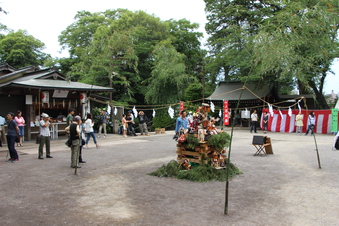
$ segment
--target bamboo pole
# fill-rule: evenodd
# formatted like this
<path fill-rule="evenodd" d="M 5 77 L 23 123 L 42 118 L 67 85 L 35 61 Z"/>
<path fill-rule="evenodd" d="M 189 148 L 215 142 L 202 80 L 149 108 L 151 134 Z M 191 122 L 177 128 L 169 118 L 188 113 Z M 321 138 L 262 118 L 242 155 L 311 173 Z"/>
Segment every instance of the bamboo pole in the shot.
<path fill-rule="evenodd" d="M 227 215 L 228 213 L 228 203 L 229 185 L 229 174 L 230 166 L 231 152 L 232 146 L 233 134 L 235 121 L 234 118 L 235 114 L 233 114 L 232 117 L 232 126 L 231 133 L 230 146 L 228 154 L 227 164 L 226 173 L 226 184 L 225 195 L 225 199 L 224 214 Z M 239 108 L 240 102 L 244 89 L 242 89 L 240 94 L 239 97 L 235 111 L 236 112 L 237 112 Z"/>

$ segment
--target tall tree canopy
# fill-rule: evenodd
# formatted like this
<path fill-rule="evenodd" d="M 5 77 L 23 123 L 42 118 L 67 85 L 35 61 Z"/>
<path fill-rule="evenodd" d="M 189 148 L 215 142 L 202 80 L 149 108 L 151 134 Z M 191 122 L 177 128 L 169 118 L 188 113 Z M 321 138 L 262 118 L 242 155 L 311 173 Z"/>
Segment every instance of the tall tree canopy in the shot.
<path fill-rule="evenodd" d="M 146 93 L 146 101 L 151 104 L 159 104 L 174 103 L 183 98 L 185 93 L 184 92 L 185 88 L 189 85 L 190 82 L 194 81 L 194 78 L 186 75 L 184 62 L 185 55 L 177 52 L 175 48 L 171 44 L 170 40 L 165 40 L 157 45 L 153 53 L 154 61 L 154 65 L 153 69 L 151 73 L 152 76 L 148 79 L 148 90 Z"/>
<path fill-rule="evenodd" d="M 11 32 L 6 35 L 0 37 L 0 61 L 8 64 L 14 67 L 18 68 L 31 65 L 36 66 L 43 65 L 44 60 L 49 56 L 42 52 L 45 47 L 44 43 L 30 35 L 28 35 L 26 31 L 22 30 L 18 30 L 17 32 Z"/>
<path fill-rule="evenodd" d="M 312 93 L 316 95 L 319 108 L 328 108 L 322 92 L 326 76 L 334 59 L 339 56 L 337 35 L 339 18 L 338 1 L 318 0 L 311 1 L 307 0 L 293 1 L 247 1 L 237 0 L 231 1 L 225 0 L 219 1 L 205 0 L 207 16 L 209 22 L 206 26 L 207 32 L 212 36 L 209 40 L 212 51 L 209 68 L 216 76 L 223 72 L 225 80 L 239 79 L 261 83 L 278 84 L 291 87 L 296 83 L 301 93 Z"/>
<path fill-rule="evenodd" d="M 146 82 L 151 76 L 155 60 L 153 52 L 158 44 L 165 40 L 171 40 L 169 45 L 177 51 L 185 55 L 181 57 L 184 61 L 184 73 L 179 72 L 181 77 L 183 75 L 188 77 L 194 74 L 192 70 L 197 61 L 202 61 L 204 54 L 200 47 L 200 43 L 199 38 L 203 35 L 195 31 L 199 26 L 186 20 L 174 21 L 175 20 L 166 21 L 162 21 L 158 18 L 141 11 L 132 12 L 124 9 L 118 9 L 116 10 L 110 10 L 100 13 L 93 13 L 82 11 L 75 16 L 76 21 L 66 28 L 59 37 L 60 44 L 65 48 L 69 48 L 71 55 L 71 59 L 62 59 L 64 69 L 69 67 L 69 73 L 74 79 L 93 84 L 108 86 L 111 81 L 116 91 L 113 98 L 118 101 L 128 101 L 134 103 L 145 103 L 145 95 L 149 88 Z M 110 75 L 114 72 L 114 76 Z"/>

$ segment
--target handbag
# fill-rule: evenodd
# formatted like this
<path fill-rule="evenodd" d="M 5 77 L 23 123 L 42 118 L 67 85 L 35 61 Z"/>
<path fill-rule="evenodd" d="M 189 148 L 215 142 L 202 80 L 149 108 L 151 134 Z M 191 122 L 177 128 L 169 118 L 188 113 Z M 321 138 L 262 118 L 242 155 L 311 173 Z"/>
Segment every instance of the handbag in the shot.
<path fill-rule="evenodd" d="M 72 145 L 72 141 L 70 137 L 69 137 L 67 141 L 65 143 L 66 146 L 71 147 Z"/>

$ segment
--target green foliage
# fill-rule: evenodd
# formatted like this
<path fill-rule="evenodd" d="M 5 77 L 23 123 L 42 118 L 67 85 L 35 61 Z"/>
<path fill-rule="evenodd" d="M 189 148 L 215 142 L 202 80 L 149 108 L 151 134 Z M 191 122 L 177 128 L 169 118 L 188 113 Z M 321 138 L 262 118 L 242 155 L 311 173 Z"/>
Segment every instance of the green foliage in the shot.
<path fill-rule="evenodd" d="M 184 100 L 189 101 L 193 101 L 202 99 L 202 84 L 198 83 L 190 83 L 188 87 L 185 89 L 185 93 Z"/>
<path fill-rule="evenodd" d="M 302 0 L 298 1 L 233 1 L 225 0 L 221 1 L 205 0 L 209 23 L 206 26 L 206 30 L 211 35 L 208 41 L 212 50 L 208 62 L 208 70 L 216 79 L 219 74 L 225 74 L 224 81 L 237 80 L 253 82 L 259 85 L 268 84 L 278 85 L 286 93 L 294 86 L 298 85 L 301 93 L 315 93 L 319 108 L 328 108 L 322 92 L 326 76 L 330 69 L 331 64 L 339 55 L 339 43 L 337 35 L 339 20 L 339 2 L 334 0 L 330 1 L 325 0 L 315 1 Z"/>
<path fill-rule="evenodd" d="M 217 169 L 209 165 L 203 165 L 193 166 L 191 170 L 185 171 L 187 170 L 182 170 L 182 167 L 175 160 L 171 160 L 167 165 L 164 165 L 148 175 L 163 177 L 175 177 L 179 179 L 189 180 L 197 182 L 201 182 L 218 181 L 226 181 L 227 177 L 227 168 Z M 225 165 L 228 167 L 229 165 L 229 179 L 233 177 L 243 173 L 234 164 L 230 163 Z"/>
<path fill-rule="evenodd" d="M 153 53 L 154 61 L 154 66 L 152 71 L 151 76 L 148 80 L 148 90 L 145 95 L 146 102 L 150 104 L 157 104 L 172 103 L 177 102 L 183 99 L 185 89 L 188 85 L 193 79 L 185 73 L 184 55 L 177 52 L 169 40 L 165 40 L 167 41 L 160 42 L 156 47 Z"/>
<path fill-rule="evenodd" d="M 189 82 L 194 82 L 187 74 L 193 75 L 194 65 L 204 57 L 205 51 L 201 50 L 199 38 L 202 34 L 196 31 L 198 25 L 185 20 L 176 21 L 172 20 L 162 22 L 159 18 L 141 11 L 132 12 L 125 9 L 119 9 L 96 13 L 81 11 L 75 16 L 75 22 L 66 28 L 59 37 L 59 41 L 63 48 L 68 48 L 71 56 L 69 61 L 65 60 L 59 61 L 63 72 L 68 72 L 69 78 L 90 84 L 108 87 L 111 82 L 114 89 L 113 96 L 114 101 L 119 101 L 142 104 L 146 102 L 145 97 L 147 91 L 149 103 L 172 103 L 180 100 Z M 162 54 L 159 53 L 159 43 L 165 40 L 171 40 L 173 45 L 164 48 Z M 113 60 L 112 56 L 116 56 L 118 52 L 122 52 L 125 57 Z M 154 84 L 158 76 L 161 84 Z M 123 67 L 122 61 L 127 62 Z"/>
<path fill-rule="evenodd" d="M 192 134 L 189 134 L 186 139 L 187 145 L 188 148 L 193 149 L 197 146 L 198 146 L 200 142 L 199 143 L 199 139 Z"/>
<path fill-rule="evenodd" d="M 219 132 L 218 134 L 214 134 L 208 139 L 208 143 L 209 145 L 214 147 L 218 150 L 220 151 L 224 148 L 229 146 L 230 145 L 231 137 L 228 133 L 224 132 Z"/>
<path fill-rule="evenodd" d="M 175 125 L 175 123 L 176 119 L 172 119 L 168 114 L 162 114 L 162 115 L 157 113 L 156 118 L 155 116 L 152 120 L 152 127 L 157 128 L 165 128 L 170 126 Z"/>
<path fill-rule="evenodd" d="M 0 39 L 0 61 L 8 64 L 16 68 L 19 68 L 32 65 L 33 66 L 42 66 L 44 61 L 47 57 L 49 56 L 41 51 L 45 48 L 44 43 L 30 35 L 26 31 L 22 30 L 18 30 L 17 32 L 11 32 Z"/>
<path fill-rule="evenodd" d="M 172 160 L 167 164 L 165 166 L 165 164 L 161 167 L 159 168 L 155 171 L 151 173 L 149 173 L 149 175 L 161 177 L 176 177 L 178 174 L 180 169 L 179 168 L 180 166 L 177 161 L 173 160 Z"/>

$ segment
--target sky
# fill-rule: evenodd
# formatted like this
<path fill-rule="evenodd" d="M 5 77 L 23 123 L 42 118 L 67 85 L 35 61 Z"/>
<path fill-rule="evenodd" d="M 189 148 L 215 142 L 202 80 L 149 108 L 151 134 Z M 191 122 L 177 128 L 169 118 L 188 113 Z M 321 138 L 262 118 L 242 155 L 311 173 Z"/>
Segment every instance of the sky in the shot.
<path fill-rule="evenodd" d="M 204 33 L 204 39 L 200 40 L 204 43 L 207 37 L 204 27 L 207 22 L 204 9 L 205 5 L 203 0 L 110 0 L 97 0 L 93 1 L 79 0 L 60 0 L 56 1 L 42 0 L 0 0 L 0 5 L 8 14 L 0 14 L 0 22 L 15 31 L 20 29 L 25 30 L 31 35 L 44 43 L 47 48 L 43 51 L 54 57 L 68 57 L 67 49 L 60 53 L 61 46 L 58 41 L 58 36 L 72 23 L 77 12 L 83 10 L 92 12 L 101 12 L 110 9 L 124 8 L 133 11 L 142 10 L 149 14 L 153 14 L 163 20 L 167 20 L 172 18 L 176 20 L 185 19 L 200 25 L 199 31 Z M 325 82 L 324 90 L 327 95 L 334 89 L 334 93 L 339 93 L 339 60 L 336 60 L 331 69 L 338 75 L 329 74 Z"/>

